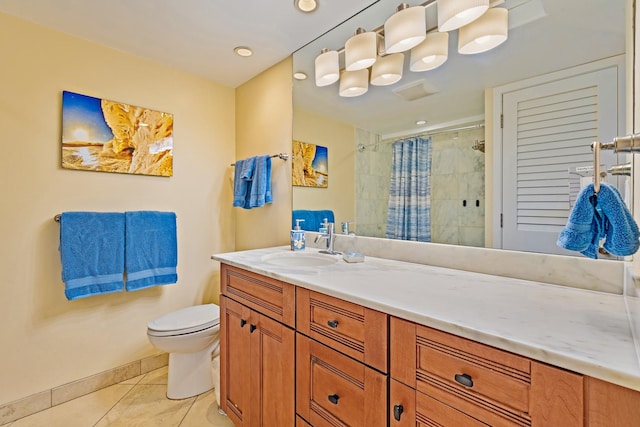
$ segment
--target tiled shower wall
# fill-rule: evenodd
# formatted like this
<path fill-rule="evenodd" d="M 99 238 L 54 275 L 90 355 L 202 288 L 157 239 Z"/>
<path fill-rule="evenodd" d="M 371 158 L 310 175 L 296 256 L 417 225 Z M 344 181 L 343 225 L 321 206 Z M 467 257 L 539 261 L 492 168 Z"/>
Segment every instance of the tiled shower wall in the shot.
<path fill-rule="evenodd" d="M 431 232 L 432 242 L 484 247 L 484 170 L 485 162 L 484 153 L 471 149 L 475 142 L 484 140 L 484 130 L 481 128 L 433 135 L 431 183 Z M 372 237 L 384 237 L 385 233 L 392 154 L 390 141 L 380 141 L 378 136 L 364 130 L 356 129 L 356 223 L 354 228 L 357 234 Z"/>
<path fill-rule="evenodd" d="M 471 149 L 475 142 L 484 140 L 484 130 L 481 128 L 455 132 L 437 134 L 433 136 L 431 183 L 431 226 L 432 242 L 484 247 L 484 224 L 485 192 L 484 181 L 485 156 L 483 152 Z"/>
<path fill-rule="evenodd" d="M 391 144 L 380 142 L 378 136 L 370 132 L 357 128 L 355 141 L 356 145 L 356 208 L 355 233 L 361 235 L 371 237 L 385 237 L 392 156 Z"/>

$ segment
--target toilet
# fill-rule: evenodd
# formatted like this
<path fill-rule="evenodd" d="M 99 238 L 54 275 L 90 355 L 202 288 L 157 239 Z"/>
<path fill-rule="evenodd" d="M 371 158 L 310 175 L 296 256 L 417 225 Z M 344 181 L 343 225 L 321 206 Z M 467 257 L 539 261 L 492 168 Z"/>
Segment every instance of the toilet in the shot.
<path fill-rule="evenodd" d="M 164 315 L 148 322 L 147 334 L 150 341 L 155 347 L 169 353 L 167 398 L 172 399 L 185 399 L 205 392 L 215 387 L 216 397 L 219 403 L 219 345 L 220 311 L 219 306 L 214 304 L 205 304 L 184 308 Z"/>

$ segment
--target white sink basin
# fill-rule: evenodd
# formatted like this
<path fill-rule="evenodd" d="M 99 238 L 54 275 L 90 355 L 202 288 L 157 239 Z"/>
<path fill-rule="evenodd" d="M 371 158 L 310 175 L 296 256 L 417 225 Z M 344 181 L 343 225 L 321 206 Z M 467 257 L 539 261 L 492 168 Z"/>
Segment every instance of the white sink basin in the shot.
<path fill-rule="evenodd" d="M 339 259 L 338 257 L 330 255 L 326 255 L 315 253 L 295 252 L 290 252 L 275 253 L 263 256 L 262 261 L 272 265 L 290 267 L 314 267 L 330 265 L 336 263 Z"/>

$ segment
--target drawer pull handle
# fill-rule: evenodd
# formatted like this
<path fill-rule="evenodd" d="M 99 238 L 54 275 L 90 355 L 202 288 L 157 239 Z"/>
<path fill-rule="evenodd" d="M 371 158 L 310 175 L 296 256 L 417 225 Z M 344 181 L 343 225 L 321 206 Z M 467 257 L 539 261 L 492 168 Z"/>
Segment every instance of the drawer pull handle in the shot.
<path fill-rule="evenodd" d="M 337 328 L 339 324 L 339 321 L 337 320 L 329 320 L 327 323 L 329 327 L 333 328 Z"/>
<path fill-rule="evenodd" d="M 394 415 L 394 419 L 397 421 L 400 421 L 401 417 L 402 412 L 403 414 L 404 409 L 402 405 L 394 405 L 393 410 Z"/>
<path fill-rule="evenodd" d="M 241 328 L 245 326 L 247 322 L 245 319 L 240 319 L 240 326 Z"/>
<path fill-rule="evenodd" d="M 338 404 L 339 396 L 337 394 L 333 394 L 328 396 L 328 400 L 332 403 L 337 405 Z"/>
<path fill-rule="evenodd" d="M 455 378 L 455 381 L 464 386 L 469 388 L 473 387 L 473 381 L 471 376 L 467 374 L 456 374 L 454 378 Z"/>
<path fill-rule="evenodd" d="M 256 325 L 252 324 L 250 326 L 250 333 L 253 333 L 256 329 L 257 328 Z"/>

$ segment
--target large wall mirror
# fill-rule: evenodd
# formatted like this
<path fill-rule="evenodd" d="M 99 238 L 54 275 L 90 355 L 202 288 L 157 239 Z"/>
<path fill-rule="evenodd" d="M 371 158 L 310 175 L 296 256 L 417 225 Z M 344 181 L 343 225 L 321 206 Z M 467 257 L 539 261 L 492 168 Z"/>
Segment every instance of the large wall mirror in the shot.
<path fill-rule="evenodd" d="M 321 87 L 316 86 L 314 63 L 323 48 L 338 51 L 340 70 L 345 68 L 344 45 L 361 28 L 373 32 L 397 11 L 398 1 L 380 0 L 293 54 L 293 71 L 305 73 L 309 78 L 294 81 L 293 140 L 327 148 L 327 160 L 322 171 L 327 187 L 293 186 L 293 210 L 332 210 L 338 231 L 342 222 L 350 222 L 349 230 L 358 235 L 388 238 L 389 201 L 393 151 L 399 141 L 428 140 L 430 163 L 427 173 L 429 204 L 428 242 L 574 255 L 557 247 L 555 240 L 566 220 L 578 190 L 593 176 L 593 158 L 589 144 L 595 140 L 608 141 L 628 131 L 626 104 L 626 53 L 631 10 L 629 0 L 497 0 L 490 6 L 508 10 L 508 38 L 502 44 L 484 53 L 462 54 L 457 51 L 461 30 L 448 31 L 447 60 L 434 70 L 411 72 L 411 52 L 404 52 L 401 80 L 386 86 L 369 85 L 365 94 L 349 97 L 339 95 L 340 81 Z M 623 154 L 603 153 L 602 170 L 609 171 L 604 178 L 631 198 L 630 179 L 624 166 L 629 160 Z M 412 1 L 409 6 L 424 5 L 427 34 L 437 30 L 437 2 Z"/>

